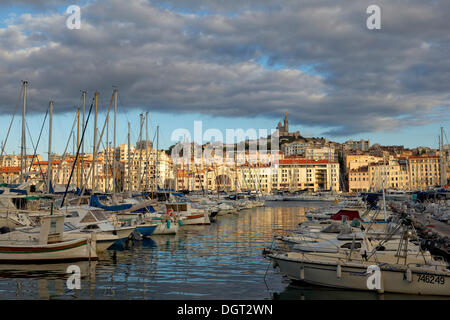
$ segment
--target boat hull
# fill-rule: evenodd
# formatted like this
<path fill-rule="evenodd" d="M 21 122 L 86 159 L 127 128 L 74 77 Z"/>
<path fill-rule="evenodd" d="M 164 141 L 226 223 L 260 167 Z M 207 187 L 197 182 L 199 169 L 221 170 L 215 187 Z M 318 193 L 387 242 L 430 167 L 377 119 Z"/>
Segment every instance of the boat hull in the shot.
<path fill-rule="evenodd" d="M 143 237 L 147 237 L 151 236 L 157 227 L 157 225 L 156 224 L 152 224 L 150 225 L 140 225 L 136 227 L 135 231 L 140 233 Z"/>
<path fill-rule="evenodd" d="M 115 233 L 119 238 L 119 240 L 127 239 L 131 233 L 135 230 L 135 227 L 121 227 L 116 229 L 115 228 Z"/>
<path fill-rule="evenodd" d="M 78 239 L 65 241 L 53 244 L 41 245 L 4 245 L 0 244 L 0 263 L 52 263 L 74 261 L 93 260 L 97 260 L 96 247 L 94 243 L 85 238 L 83 239 Z"/>
<path fill-rule="evenodd" d="M 271 255 L 271 257 L 278 265 L 282 274 L 287 276 L 290 280 L 299 281 L 303 281 L 315 285 L 338 288 L 371 291 L 375 289 L 368 289 L 368 280 L 367 267 L 370 265 L 342 265 L 339 272 L 336 264 L 319 263 L 304 260 L 300 261 L 286 259 L 281 255 Z M 411 269 L 411 281 L 408 280 L 406 268 L 386 267 L 380 266 L 381 274 L 381 286 L 377 290 L 379 293 L 386 292 L 421 295 L 431 295 L 450 296 L 450 277 L 449 273 L 427 272 Z"/>
<path fill-rule="evenodd" d="M 153 235 L 160 235 L 175 234 L 177 233 L 179 229 L 179 225 L 178 222 L 170 222 L 170 225 L 167 224 L 167 222 L 161 222 L 160 224 L 159 222 L 154 232 L 153 231 Z"/>
<path fill-rule="evenodd" d="M 183 225 L 202 225 L 211 224 L 208 214 L 193 214 L 195 215 L 190 215 L 184 216 L 184 218 L 182 221 Z"/>
<path fill-rule="evenodd" d="M 117 235 L 115 235 L 111 232 L 96 232 L 95 234 L 96 248 L 96 253 L 99 254 L 103 253 L 105 251 L 114 243 L 119 239 Z M 65 241 L 67 238 L 68 240 L 73 239 L 78 239 L 84 237 L 90 238 L 91 234 L 90 233 L 76 232 L 70 232 L 64 237 Z"/>

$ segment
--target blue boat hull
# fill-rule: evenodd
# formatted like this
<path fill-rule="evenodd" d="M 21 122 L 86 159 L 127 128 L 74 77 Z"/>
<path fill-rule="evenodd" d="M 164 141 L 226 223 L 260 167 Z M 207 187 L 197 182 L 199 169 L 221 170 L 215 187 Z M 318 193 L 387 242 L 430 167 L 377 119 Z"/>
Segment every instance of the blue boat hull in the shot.
<path fill-rule="evenodd" d="M 155 225 L 153 226 L 137 226 L 135 230 L 136 231 L 140 233 L 143 237 L 148 237 L 152 235 L 155 230 L 157 226 Z"/>

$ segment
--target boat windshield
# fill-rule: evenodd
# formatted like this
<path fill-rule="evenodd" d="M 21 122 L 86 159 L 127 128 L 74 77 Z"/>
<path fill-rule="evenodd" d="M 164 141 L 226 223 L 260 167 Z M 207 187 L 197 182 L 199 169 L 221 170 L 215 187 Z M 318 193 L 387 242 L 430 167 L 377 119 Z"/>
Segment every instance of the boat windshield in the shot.
<path fill-rule="evenodd" d="M 92 211 L 92 213 L 98 221 L 103 221 L 107 220 L 107 218 L 103 212 L 99 211 Z"/>
<path fill-rule="evenodd" d="M 88 212 L 83 218 L 80 222 L 83 223 L 88 223 L 97 222 L 95 218 L 92 213 L 93 212 Z"/>
<path fill-rule="evenodd" d="M 352 243 L 350 242 L 348 243 L 344 243 L 346 244 L 341 245 L 341 248 L 345 248 L 350 249 L 352 248 Z M 356 249 L 360 249 L 361 247 L 361 243 L 357 242 L 356 241 L 353 245 L 353 248 Z"/>
<path fill-rule="evenodd" d="M 67 231 L 77 230 L 77 229 L 74 225 L 69 222 L 65 222 L 64 225 L 64 231 L 68 232 Z"/>

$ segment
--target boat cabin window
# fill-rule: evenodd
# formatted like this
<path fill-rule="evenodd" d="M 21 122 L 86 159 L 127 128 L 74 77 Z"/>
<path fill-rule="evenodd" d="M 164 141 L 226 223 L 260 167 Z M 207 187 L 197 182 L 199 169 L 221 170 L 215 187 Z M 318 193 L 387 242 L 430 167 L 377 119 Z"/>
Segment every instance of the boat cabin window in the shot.
<path fill-rule="evenodd" d="M 65 232 L 70 231 L 78 229 L 72 224 L 68 222 L 65 222 L 64 225 L 64 231 L 67 231 Z"/>
<path fill-rule="evenodd" d="M 348 243 L 346 243 L 341 246 L 341 248 L 351 249 L 352 247 L 352 243 L 350 242 Z M 360 249 L 361 247 L 361 243 L 357 242 L 355 242 L 354 245 L 354 249 Z"/>
<path fill-rule="evenodd" d="M 89 225 L 83 228 L 83 230 L 94 230 L 99 229 L 98 225 L 94 224 L 93 225 Z"/>
<path fill-rule="evenodd" d="M 78 212 L 74 211 L 70 211 L 68 215 L 66 216 L 69 217 L 79 217 L 79 216 Z"/>
<path fill-rule="evenodd" d="M 104 213 L 100 211 L 92 211 L 92 213 L 98 221 L 102 221 L 107 220 L 107 219 Z"/>
<path fill-rule="evenodd" d="M 56 224 L 57 224 L 55 220 L 51 220 L 50 229 L 49 234 L 55 234 L 56 232 Z"/>
<path fill-rule="evenodd" d="M 88 212 L 83 218 L 80 222 L 81 223 L 88 223 L 97 222 L 95 218 L 92 214 L 91 212 Z"/>
<path fill-rule="evenodd" d="M 166 208 L 169 209 L 171 209 L 176 212 L 183 211 L 187 211 L 187 204 L 183 203 L 185 204 L 166 204 Z"/>

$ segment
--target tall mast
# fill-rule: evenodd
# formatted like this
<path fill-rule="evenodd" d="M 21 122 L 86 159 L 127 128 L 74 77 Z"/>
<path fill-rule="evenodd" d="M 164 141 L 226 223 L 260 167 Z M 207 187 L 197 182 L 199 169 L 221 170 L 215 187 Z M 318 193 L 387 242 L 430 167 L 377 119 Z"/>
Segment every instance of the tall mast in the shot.
<path fill-rule="evenodd" d="M 409 158 L 407 155 L 406 160 L 406 168 L 407 172 L 408 184 L 408 190 L 411 191 L 411 179 L 409 167 Z"/>
<path fill-rule="evenodd" d="M 187 190 L 189 191 L 191 185 L 190 176 L 190 165 L 191 159 L 190 156 L 188 160 L 187 158 Z M 191 149 L 192 148 L 191 144 L 189 144 L 189 148 Z"/>
<path fill-rule="evenodd" d="M 131 191 L 131 149 L 130 132 L 130 122 L 128 122 L 128 191 Z"/>
<path fill-rule="evenodd" d="M 208 183 L 209 185 L 208 172 L 209 166 L 206 162 L 205 165 L 205 171 L 204 169 L 205 183 L 206 187 L 205 188 L 206 196 L 208 196 Z M 203 164 L 203 151 L 201 156 L 202 158 L 202 166 Z"/>
<path fill-rule="evenodd" d="M 26 154 L 26 145 L 25 124 L 26 126 L 25 119 L 26 110 L 27 90 L 28 81 L 23 81 L 23 102 L 22 123 L 22 130 L 21 151 L 21 166 L 20 183 L 24 183 L 24 169 L 26 165 L 26 163 L 24 163 Z"/>
<path fill-rule="evenodd" d="M 117 96 L 118 90 L 116 87 L 114 90 L 114 125 L 113 144 L 113 194 L 117 193 L 116 192 L 116 154 L 115 156 L 116 148 L 116 128 L 117 108 Z"/>
<path fill-rule="evenodd" d="M 48 156 L 47 177 L 47 191 L 49 194 L 51 189 L 52 173 L 52 119 L 53 105 L 53 101 L 50 101 L 49 106 L 49 133 L 48 152 Z"/>
<path fill-rule="evenodd" d="M 139 152 L 139 157 L 138 172 L 137 176 L 138 180 L 138 186 L 137 186 L 139 193 L 141 190 L 141 177 L 142 159 L 142 136 L 143 118 L 143 114 L 140 114 L 140 122 L 139 141 L 140 145 Z M 137 151 L 137 147 L 136 145 L 136 149 Z"/>
<path fill-rule="evenodd" d="M 146 120 L 146 141 L 145 145 L 146 149 L 146 165 L 144 170 L 146 178 L 145 189 L 147 191 L 148 191 L 149 185 L 149 178 L 148 165 L 149 161 L 148 154 L 148 114 L 149 112 L 147 110 L 145 118 Z"/>
<path fill-rule="evenodd" d="M 107 116 L 106 123 L 107 127 L 106 128 L 106 145 L 105 160 L 104 162 L 106 167 L 105 168 L 105 176 L 104 180 L 105 188 L 105 192 L 108 192 L 109 187 L 108 185 L 108 181 L 109 163 L 109 113 Z"/>
<path fill-rule="evenodd" d="M 98 104 L 98 98 L 99 94 L 97 91 L 95 94 L 95 111 L 94 116 L 95 114 L 94 121 L 94 138 L 93 155 L 93 159 L 92 163 L 93 167 L 92 184 L 92 192 L 94 193 L 96 189 L 96 177 L 97 173 L 96 166 L 96 157 L 97 149 L 96 151 L 97 139 L 97 124 Z"/>
<path fill-rule="evenodd" d="M 82 130 L 84 133 L 85 125 L 85 116 L 86 96 L 86 91 L 83 91 L 82 94 Z M 82 148 L 81 167 L 81 179 L 80 188 L 81 190 L 84 185 L 84 139 L 82 139 Z"/>
<path fill-rule="evenodd" d="M 441 186 L 445 186 L 447 183 L 447 162 L 446 164 L 447 157 L 446 152 L 444 148 L 444 132 L 443 127 L 441 127 L 440 144 L 440 158 L 441 168 L 440 172 L 441 182 Z"/>
<path fill-rule="evenodd" d="M 235 176 L 234 191 L 237 195 L 238 176 L 237 169 L 237 149 L 236 152 L 233 148 L 234 156 L 234 162 Z M 237 199 L 237 196 L 236 197 Z"/>
<path fill-rule="evenodd" d="M 384 167 L 384 172 L 382 181 L 383 195 L 383 203 L 384 217 L 385 221 L 387 219 L 386 208 L 385 188 L 385 183 L 386 173 L 386 166 L 385 155 L 383 151 L 383 160 L 384 164 L 383 169 Z"/>
<path fill-rule="evenodd" d="M 332 193 L 333 189 L 332 184 L 333 184 L 332 179 L 332 172 L 331 155 L 331 147 L 328 147 L 328 151 L 329 155 L 328 157 L 329 167 L 329 177 L 330 189 L 329 189 Z"/>
<path fill-rule="evenodd" d="M 77 151 L 79 148 L 79 144 L 80 144 L 79 140 L 80 124 L 80 107 L 78 107 L 77 112 Z M 77 170 L 77 186 L 79 189 L 80 185 L 80 170 L 79 163 L 80 161 L 78 157 L 77 160 L 77 164 L 76 162 Z"/>
<path fill-rule="evenodd" d="M 156 185 L 158 188 L 159 184 L 159 124 L 157 127 L 157 148 L 156 152 L 157 152 L 156 156 L 157 161 L 156 162 L 156 171 L 155 169 L 156 177 Z"/>

